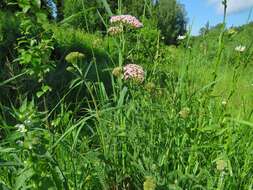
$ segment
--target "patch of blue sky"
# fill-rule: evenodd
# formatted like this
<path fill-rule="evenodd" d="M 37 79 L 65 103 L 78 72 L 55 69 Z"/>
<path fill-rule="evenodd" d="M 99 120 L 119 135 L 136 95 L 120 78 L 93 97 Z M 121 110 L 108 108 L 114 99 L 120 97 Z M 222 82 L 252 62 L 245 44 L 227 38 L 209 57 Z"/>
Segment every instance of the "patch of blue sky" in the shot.
<path fill-rule="evenodd" d="M 193 36 L 198 34 L 201 27 L 205 26 L 206 23 L 209 22 L 210 26 L 214 26 L 223 21 L 223 11 L 222 7 L 221 0 L 179 0 L 180 3 L 184 5 L 187 13 L 187 16 L 189 20 L 188 25 L 193 27 L 192 28 L 192 32 Z M 228 27 L 235 26 L 239 26 L 245 24 L 249 21 L 252 21 L 252 15 L 250 15 L 253 5 L 253 0 L 240 0 L 240 4 L 238 0 L 229 0 L 228 9 L 228 13 L 226 22 Z"/>

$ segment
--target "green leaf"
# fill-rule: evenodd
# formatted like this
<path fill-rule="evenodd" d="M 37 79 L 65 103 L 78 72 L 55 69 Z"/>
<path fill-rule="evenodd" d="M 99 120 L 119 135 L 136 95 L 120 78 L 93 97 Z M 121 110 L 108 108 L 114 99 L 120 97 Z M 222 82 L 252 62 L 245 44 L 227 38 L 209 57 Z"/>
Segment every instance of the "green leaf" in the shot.
<path fill-rule="evenodd" d="M 101 0 L 101 1 L 103 4 L 106 10 L 106 11 L 109 15 L 110 16 L 114 15 L 113 14 L 107 1 L 108 0 Z"/>
<path fill-rule="evenodd" d="M 127 87 L 124 87 L 120 93 L 120 95 L 117 106 L 119 107 L 123 106 L 125 97 L 127 93 L 128 90 Z"/>
<path fill-rule="evenodd" d="M 44 92 L 42 91 L 40 91 L 36 93 L 36 95 L 39 99 L 42 95 L 43 97 Z"/>
<path fill-rule="evenodd" d="M 7 153 L 12 152 L 16 150 L 15 148 L 6 148 L 0 147 L 0 152 L 3 153 Z"/>
<path fill-rule="evenodd" d="M 31 168 L 27 169 L 24 169 L 17 178 L 16 181 L 15 188 L 13 189 L 17 190 L 24 186 L 27 180 L 29 180 L 35 173 L 33 169 Z"/>
<path fill-rule="evenodd" d="M 37 13 L 36 14 L 36 15 L 38 23 L 43 23 L 47 21 L 47 15 L 41 12 Z"/>
<path fill-rule="evenodd" d="M 41 0 L 35 0 L 34 4 L 39 10 L 41 7 Z"/>
<path fill-rule="evenodd" d="M 36 94 L 37 97 L 39 98 L 45 94 L 46 93 L 52 90 L 52 88 L 51 87 L 47 85 L 43 85 L 41 88 L 41 91 L 38 91 Z"/>
<path fill-rule="evenodd" d="M 47 85 L 43 85 L 41 89 L 42 89 L 42 91 L 46 93 L 47 92 L 52 90 L 52 88 L 51 87 Z"/>

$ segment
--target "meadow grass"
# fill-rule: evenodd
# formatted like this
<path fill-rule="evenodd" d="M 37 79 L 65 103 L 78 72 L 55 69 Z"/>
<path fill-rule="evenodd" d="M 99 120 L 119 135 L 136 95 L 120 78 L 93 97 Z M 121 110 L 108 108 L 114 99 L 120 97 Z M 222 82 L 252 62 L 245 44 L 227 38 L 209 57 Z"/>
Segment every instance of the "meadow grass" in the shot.
<path fill-rule="evenodd" d="M 243 189 L 248 190 L 253 188 L 253 118 L 252 47 L 247 48 L 245 52 L 237 52 L 223 40 L 221 44 L 215 41 L 208 42 L 217 49 L 201 50 L 197 42 L 190 49 L 185 41 L 177 47 L 168 47 L 160 42 L 160 34 L 154 30 L 151 36 L 144 28 L 139 31 L 112 37 L 87 34 L 82 31 L 51 26 L 58 46 L 55 51 L 60 55 L 57 61 L 65 64 L 64 71 L 59 71 L 56 77 L 61 83 L 62 73 L 71 71 L 71 75 L 63 84 L 57 83 L 52 91 L 40 98 L 33 92 L 21 93 L 17 90 L 15 100 L 9 99 L 0 103 L 0 189 L 42 189 L 127 190 L 142 189 L 146 190 L 193 189 L 222 190 L 229 189 Z M 119 78 L 110 74 L 114 66 L 122 66 L 134 59 L 138 60 L 146 72 L 144 83 L 124 81 L 121 74 Z M 64 56 L 73 51 L 79 51 L 89 58 L 76 58 L 68 64 Z M 5 90 L 17 80 L 15 76 L 0 83 L 0 89 Z M 109 82 L 104 82 L 99 73 L 103 71 L 107 73 L 106 77 Z M 148 50 L 144 43 L 148 43 L 151 38 L 153 45 Z M 93 73 L 91 77 L 87 78 L 89 71 Z M 133 38 L 138 43 L 133 43 Z M 104 64 L 102 68 L 98 64 Z"/>

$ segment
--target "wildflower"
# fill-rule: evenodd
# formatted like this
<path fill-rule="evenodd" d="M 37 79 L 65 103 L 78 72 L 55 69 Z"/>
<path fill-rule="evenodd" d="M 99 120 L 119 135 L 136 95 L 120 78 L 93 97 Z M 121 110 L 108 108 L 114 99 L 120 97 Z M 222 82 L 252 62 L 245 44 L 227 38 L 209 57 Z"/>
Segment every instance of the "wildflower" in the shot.
<path fill-rule="evenodd" d="M 118 77 L 120 77 L 122 74 L 122 68 L 121 67 L 117 67 L 115 68 L 114 68 L 112 72 L 113 76 Z"/>
<path fill-rule="evenodd" d="M 146 190 L 155 190 L 156 186 L 156 182 L 155 181 L 152 177 L 148 176 L 147 176 L 145 181 L 143 185 L 143 189 Z"/>
<path fill-rule="evenodd" d="M 220 103 L 224 106 L 228 105 L 227 104 L 227 101 L 225 100 L 224 100 Z"/>
<path fill-rule="evenodd" d="M 138 82 L 142 83 L 144 80 L 144 71 L 142 67 L 138 65 L 134 64 L 129 64 L 125 66 L 124 67 L 123 69 L 124 73 L 124 78 L 125 80 L 132 79 L 137 82 Z"/>
<path fill-rule="evenodd" d="M 77 52 L 72 52 L 68 54 L 65 58 L 66 61 L 70 63 L 72 63 L 77 60 L 80 59 L 84 58 L 85 57 L 83 53 Z"/>
<path fill-rule="evenodd" d="M 185 119 L 189 116 L 190 110 L 188 107 L 186 107 L 182 109 L 179 113 L 180 117 L 184 119 Z"/>
<path fill-rule="evenodd" d="M 217 160 L 216 163 L 216 167 L 218 171 L 224 171 L 226 169 L 227 165 L 227 163 L 223 160 Z"/>
<path fill-rule="evenodd" d="M 27 132 L 27 129 L 26 129 L 24 124 L 18 124 L 14 127 L 16 127 L 18 132 L 24 133 Z"/>
<path fill-rule="evenodd" d="M 136 17 L 129 15 L 118 15 L 116 16 L 112 16 L 110 20 L 111 25 L 112 24 L 117 23 L 122 23 L 122 24 L 130 26 L 134 28 L 139 28 L 143 27 L 143 25 Z"/>
<path fill-rule="evenodd" d="M 31 126 L 32 125 L 32 121 L 29 119 L 28 119 L 24 121 L 24 124 L 27 126 Z"/>
<path fill-rule="evenodd" d="M 180 35 L 176 38 L 179 40 L 183 40 L 187 37 L 184 35 Z"/>
<path fill-rule="evenodd" d="M 154 92 L 156 88 L 156 85 L 154 83 L 150 82 L 145 85 L 145 89 L 149 92 Z"/>
<path fill-rule="evenodd" d="M 227 32 L 229 35 L 233 35 L 237 33 L 238 32 L 234 29 L 232 28 L 227 31 Z"/>
<path fill-rule="evenodd" d="M 123 31 L 122 27 L 117 26 L 113 26 L 108 29 L 108 34 L 113 35 L 111 36 L 116 35 L 122 33 Z"/>
<path fill-rule="evenodd" d="M 17 140 L 16 143 L 17 144 L 20 146 L 21 146 L 25 143 L 23 141 L 19 140 Z"/>
<path fill-rule="evenodd" d="M 245 46 L 240 45 L 236 47 L 235 50 L 235 51 L 240 52 L 244 52 L 246 48 Z"/>
<path fill-rule="evenodd" d="M 92 46 L 95 48 L 96 48 L 102 45 L 102 40 L 100 39 L 96 39 L 92 42 Z"/>

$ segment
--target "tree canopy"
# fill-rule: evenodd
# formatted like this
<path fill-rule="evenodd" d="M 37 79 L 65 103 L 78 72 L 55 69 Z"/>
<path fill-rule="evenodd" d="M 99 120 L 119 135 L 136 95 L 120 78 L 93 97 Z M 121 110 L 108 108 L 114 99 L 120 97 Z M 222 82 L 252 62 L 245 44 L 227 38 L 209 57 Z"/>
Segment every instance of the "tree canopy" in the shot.
<path fill-rule="evenodd" d="M 160 29 L 161 33 L 164 38 L 166 43 L 176 43 L 177 36 L 182 34 L 186 32 L 186 14 L 183 6 L 175 0 L 161 0 L 157 1 L 149 0 L 126 0 L 122 1 L 122 4 L 118 6 L 118 3 L 114 0 L 107 0 L 108 5 L 109 4 L 113 14 L 131 14 L 139 18 L 144 17 L 150 19 L 156 23 L 156 27 Z M 63 4 L 58 5 L 59 9 L 62 10 L 63 18 L 66 22 L 66 23 L 78 28 L 84 29 L 93 32 L 99 30 L 104 32 L 105 28 L 102 18 L 111 16 L 107 14 L 105 9 L 101 0 L 65 0 Z"/>

